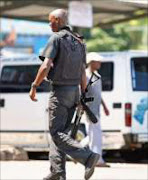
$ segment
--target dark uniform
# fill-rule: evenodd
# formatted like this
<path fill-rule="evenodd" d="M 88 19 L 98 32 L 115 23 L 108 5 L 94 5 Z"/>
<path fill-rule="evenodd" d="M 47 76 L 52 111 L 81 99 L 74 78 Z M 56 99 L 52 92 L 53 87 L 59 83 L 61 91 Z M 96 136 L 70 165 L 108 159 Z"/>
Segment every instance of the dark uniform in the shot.
<path fill-rule="evenodd" d="M 84 45 L 82 44 L 69 33 L 69 29 L 65 28 L 58 32 L 53 34 L 50 38 L 42 54 L 39 56 L 42 61 L 45 57 L 53 59 L 54 66 L 50 69 L 49 77 L 52 81 L 53 86 L 50 94 L 49 105 L 49 128 L 51 136 L 50 148 L 50 152 L 49 157 L 51 164 L 51 174 L 45 179 L 56 180 L 66 180 L 65 161 L 66 153 L 81 163 L 85 165 L 87 160 L 88 160 L 92 153 L 91 151 L 85 148 L 82 148 L 78 142 L 74 140 L 68 135 L 67 130 L 70 126 L 73 115 L 75 110 L 75 106 L 79 100 L 79 86 L 81 79 L 82 72 L 84 69 L 85 60 L 85 56 Z"/>

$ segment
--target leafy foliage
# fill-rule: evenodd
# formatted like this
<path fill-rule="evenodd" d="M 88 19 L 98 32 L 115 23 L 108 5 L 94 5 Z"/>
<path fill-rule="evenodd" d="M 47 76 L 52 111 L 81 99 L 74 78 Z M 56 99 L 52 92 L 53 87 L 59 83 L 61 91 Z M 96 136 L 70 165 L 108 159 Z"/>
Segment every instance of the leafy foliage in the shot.
<path fill-rule="evenodd" d="M 96 27 L 90 30 L 88 29 L 83 30 L 82 33 L 83 33 L 86 40 L 87 48 L 88 51 L 97 51 L 95 52 L 102 51 L 120 51 L 132 49 L 147 49 L 147 24 L 147 19 L 145 18 L 141 20 L 134 20 L 127 23 L 123 23 L 115 26 L 109 29 L 103 29 Z"/>

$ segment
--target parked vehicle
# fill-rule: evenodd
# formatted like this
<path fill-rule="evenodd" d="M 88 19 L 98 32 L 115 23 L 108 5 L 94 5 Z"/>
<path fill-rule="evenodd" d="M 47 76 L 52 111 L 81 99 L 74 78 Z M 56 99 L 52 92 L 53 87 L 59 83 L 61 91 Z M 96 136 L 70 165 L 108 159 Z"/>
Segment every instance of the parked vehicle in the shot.
<path fill-rule="evenodd" d="M 100 53 L 104 58 L 101 68 L 99 72 L 102 76 L 103 86 L 103 91 L 102 95 L 110 111 L 110 116 L 105 116 L 103 112 L 101 110 L 101 121 L 103 133 L 103 149 L 117 149 L 124 148 L 128 149 L 141 147 L 148 143 L 148 81 L 148 55 L 146 51 L 127 51 L 125 52 L 110 52 Z"/>
<path fill-rule="evenodd" d="M 110 52 L 100 53 L 104 58 L 101 68 L 99 72 L 102 76 L 103 88 L 103 97 L 110 111 L 110 116 L 105 116 L 101 108 L 101 121 L 103 133 L 103 149 L 128 149 L 142 147 L 148 143 L 148 98 L 147 94 L 148 88 L 148 56 L 147 52 L 141 51 L 126 51 L 124 52 Z M 44 81 L 41 86 L 37 88 L 38 93 L 37 94 L 38 102 L 32 102 L 29 97 L 29 92 L 31 83 L 34 79 L 41 62 L 36 56 L 32 55 L 16 55 L 9 57 L 1 57 L 0 86 L 0 91 L 1 95 L 0 98 L 1 130 L 1 144 L 10 144 L 23 147 L 27 150 L 35 149 L 38 150 L 47 150 L 50 140 L 48 137 L 48 100 L 50 92 L 50 87 L 48 82 Z M 86 135 L 83 121 L 78 134 L 78 138 L 82 138 Z"/>
<path fill-rule="evenodd" d="M 49 89 L 47 85 L 47 82 L 43 82 L 41 86 L 36 90 L 40 93 L 37 94 L 38 102 L 32 102 L 29 97 L 29 92 L 31 84 L 35 78 L 36 74 L 41 62 L 36 56 L 32 55 L 33 56 L 27 55 L 15 55 L 10 58 L 1 57 L 1 65 L 0 90 L 1 94 L 0 101 L 1 110 L 0 108 L 1 120 L 1 144 L 10 144 L 24 147 L 28 148 L 33 147 L 39 147 L 37 148 L 47 147 L 47 136 L 45 132 L 48 128 L 47 122 L 48 114 L 47 112 L 48 104 Z"/>

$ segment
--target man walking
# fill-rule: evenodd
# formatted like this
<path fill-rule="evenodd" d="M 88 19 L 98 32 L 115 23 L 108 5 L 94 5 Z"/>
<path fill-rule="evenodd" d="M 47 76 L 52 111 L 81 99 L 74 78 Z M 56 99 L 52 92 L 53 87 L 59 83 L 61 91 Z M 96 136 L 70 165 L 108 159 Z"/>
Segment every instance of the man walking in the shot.
<path fill-rule="evenodd" d="M 101 62 L 103 58 L 102 56 L 95 52 L 91 52 L 87 54 L 87 64 L 86 75 L 88 80 L 88 82 L 93 74 L 92 82 L 95 82 L 90 86 L 89 86 L 87 94 L 88 97 L 94 97 L 94 101 L 90 102 L 87 103 L 87 104 L 98 120 L 98 122 L 94 124 L 88 120 L 88 119 L 85 113 L 82 117 L 83 121 L 84 120 L 86 127 L 87 133 L 88 135 L 81 141 L 81 145 L 84 147 L 88 145 L 91 150 L 96 153 L 100 154 L 100 156 L 99 161 L 98 161 L 96 166 L 99 167 L 110 167 L 104 161 L 102 155 L 102 135 L 100 117 L 100 106 L 102 103 L 103 109 L 106 115 L 109 115 L 109 111 L 101 95 L 102 87 L 101 75 L 96 71 L 99 70 L 101 66 Z"/>
<path fill-rule="evenodd" d="M 84 148 L 77 142 L 70 137 L 66 132 L 67 128 L 69 128 L 75 109 L 75 105 L 79 102 L 79 86 L 81 83 L 81 89 L 84 93 L 86 86 L 85 61 L 85 50 L 84 45 L 80 39 L 73 34 L 70 30 L 67 25 L 67 12 L 62 9 L 58 9 L 51 12 L 49 16 L 49 20 L 51 25 L 51 28 L 54 33 L 50 38 L 43 52 L 39 57 L 43 62 L 39 69 L 36 77 L 31 87 L 30 93 L 30 97 L 33 101 L 37 101 L 36 96 L 36 89 L 41 83 L 45 77 L 49 75 L 49 77 L 52 81 L 52 90 L 50 94 L 49 105 L 49 129 L 51 137 L 50 148 L 50 153 L 51 173 L 43 180 L 66 180 L 65 160 L 66 154 L 67 154 L 85 166 L 85 173 L 84 177 L 87 180 L 91 177 L 94 171 L 94 168 L 99 158 L 99 154 L 94 153 L 86 148 Z"/>

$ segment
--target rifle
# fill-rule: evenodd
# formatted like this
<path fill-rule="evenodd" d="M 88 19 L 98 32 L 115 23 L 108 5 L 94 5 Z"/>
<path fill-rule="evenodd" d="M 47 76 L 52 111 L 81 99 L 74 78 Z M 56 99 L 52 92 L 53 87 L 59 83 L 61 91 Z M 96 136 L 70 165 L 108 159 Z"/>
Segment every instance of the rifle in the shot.
<path fill-rule="evenodd" d="M 86 102 L 90 102 L 94 100 L 94 98 L 92 97 L 86 98 L 85 96 L 88 91 L 88 87 L 92 85 L 93 83 L 99 79 L 100 79 L 100 77 L 94 73 L 92 73 L 91 77 L 88 83 L 84 93 L 81 95 L 80 102 L 77 107 L 76 109 L 76 113 L 73 126 L 72 127 L 70 136 L 74 139 L 76 138 L 76 136 L 79 126 L 81 118 L 84 112 L 85 111 L 88 118 L 91 122 L 96 123 L 98 122 L 96 121 L 98 121 L 96 117 L 90 109 L 86 104 Z M 92 79 L 94 76 L 98 78 L 94 81 L 92 81 Z"/>

